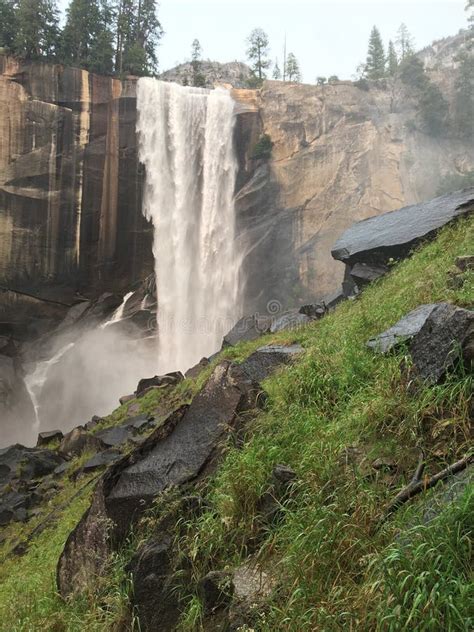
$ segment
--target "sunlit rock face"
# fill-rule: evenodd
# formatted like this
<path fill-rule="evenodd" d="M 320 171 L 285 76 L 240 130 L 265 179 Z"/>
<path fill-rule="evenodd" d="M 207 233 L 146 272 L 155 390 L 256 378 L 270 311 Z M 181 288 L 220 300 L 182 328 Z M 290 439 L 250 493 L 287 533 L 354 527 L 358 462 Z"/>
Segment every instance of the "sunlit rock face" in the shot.
<path fill-rule="evenodd" d="M 0 285 L 11 290 L 0 298 L 1 322 L 23 323 L 28 315 L 41 315 L 44 319 L 55 318 L 62 304 L 72 304 L 76 291 L 93 297 L 108 289 L 122 290 L 151 271 L 153 263 L 151 252 L 151 231 L 141 212 L 142 173 L 137 163 L 135 125 L 136 119 L 134 83 L 93 75 L 83 70 L 39 63 L 27 64 L 0 55 Z"/>
<path fill-rule="evenodd" d="M 256 161 L 237 194 L 236 211 L 249 236 L 249 255 L 246 261 L 249 280 L 248 306 L 258 305 L 262 309 L 268 300 L 277 299 L 285 304 L 323 297 L 339 287 L 343 274 L 343 266 L 331 258 L 330 251 L 337 238 L 356 221 L 436 197 L 441 178 L 447 174 L 466 173 L 474 168 L 474 145 L 471 138 L 456 138 L 447 130 L 445 135 L 434 138 L 419 130 L 414 130 L 411 124 L 416 115 L 416 103 L 401 85 L 365 91 L 348 82 L 322 86 L 298 85 L 272 81 L 265 83 L 259 97 L 259 131 L 269 134 L 274 144 L 270 161 Z M 445 81 L 444 96 L 453 104 L 452 82 Z"/>

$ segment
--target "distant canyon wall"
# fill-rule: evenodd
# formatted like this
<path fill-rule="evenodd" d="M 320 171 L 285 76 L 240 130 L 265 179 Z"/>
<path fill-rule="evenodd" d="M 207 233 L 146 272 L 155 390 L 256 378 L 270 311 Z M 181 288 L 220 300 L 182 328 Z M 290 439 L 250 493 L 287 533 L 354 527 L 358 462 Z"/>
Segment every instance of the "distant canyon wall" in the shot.
<path fill-rule="evenodd" d="M 247 310 L 262 309 L 272 299 L 288 304 L 321 297 L 337 289 L 342 277 L 342 265 L 330 258 L 330 249 L 339 235 L 354 221 L 435 196 L 441 175 L 466 172 L 474 168 L 474 148 L 471 139 L 457 139 L 448 135 L 434 139 L 413 127 L 417 104 L 397 82 L 382 89 L 364 90 L 349 82 L 321 86 L 299 85 L 269 81 L 258 91 L 233 89 L 237 107 L 235 139 L 239 162 L 236 199 L 241 246 L 246 253 Z M 0 327 L 22 327 L 29 315 L 52 321 L 81 295 L 94 298 L 104 291 L 124 292 L 153 270 L 152 231 L 140 212 L 144 174 L 137 160 L 135 79 L 124 81 L 93 75 L 81 70 L 39 63 L 25 64 L 0 55 Z M 452 104 L 455 73 L 452 60 L 458 48 L 456 43 L 426 52 L 433 79 L 442 87 L 445 96 Z M 255 160 L 251 154 L 260 134 L 268 133 L 274 144 L 270 160 Z"/>

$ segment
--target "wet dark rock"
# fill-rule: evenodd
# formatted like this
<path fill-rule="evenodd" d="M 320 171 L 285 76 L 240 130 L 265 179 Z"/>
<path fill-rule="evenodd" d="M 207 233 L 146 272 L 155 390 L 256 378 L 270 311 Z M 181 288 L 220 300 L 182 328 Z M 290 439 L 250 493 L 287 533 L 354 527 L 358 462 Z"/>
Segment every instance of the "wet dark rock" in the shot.
<path fill-rule="evenodd" d="M 318 303 L 308 304 L 300 307 L 299 312 L 309 317 L 310 319 L 315 320 L 322 318 L 326 314 L 327 310 L 327 306 L 323 301 Z"/>
<path fill-rule="evenodd" d="M 465 256 L 460 256 L 456 258 L 455 264 L 458 269 L 463 272 L 470 271 L 474 270 L 474 255 L 467 255 Z"/>
<path fill-rule="evenodd" d="M 96 415 L 94 415 L 91 419 L 91 420 L 87 422 L 84 426 L 84 428 L 88 431 L 92 430 L 94 428 L 104 420 L 100 417 Z"/>
<path fill-rule="evenodd" d="M 58 466 L 53 470 L 53 476 L 59 478 L 69 470 L 72 464 L 68 462 L 64 462 Z"/>
<path fill-rule="evenodd" d="M 38 434 L 37 447 L 41 447 L 49 444 L 55 441 L 61 441 L 64 435 L 63 435 L 62 431 L 58 430 L 53 431 L 42 432 Z"/>
<path fill-rule="evenodd" d="M 99 453 L 95 455 L 90 459 L 82 466 L 81 471 L 85 474 L 90 473 L 97 470 L 107 466 L 121 458 L 122 454 L 119 450 L 110 449 L 103 452 Z"/>
<path fill-rule="evenodd" d="M 387 266 L 377 265 L 372 265 L 364 263 L 356 263 L 351 269 L 350 274 L 358 287 L 361 288 L 386 274 L 388 270 Z"/>
<path fill-rule="evenodd" d="M 471 213 L 474 209 L 474 188 L 471 188 L 445 195 L 429 201 L 409 206 L 358 222 L 344 232 L 334 246 L 332 253 L 333 257 L 351 266 L 357 263 L 363 263 L 373 265 L 385 265 L 392 259 L 399 259 L 407 256 L 415 246 L 424 240 L 434 237 L 439 229 L 456 218 Z"/>
<path fill-rule="evenodd" d="M 296 480 L 297 476 L 296 472 L 288 466 L 279 464 L 274 467 L 272 473 L 272 477 L 274 484 L 279 485 L 286 489 L 290 484 Z"/>
<path fill-rule="evenodd" d="M 128 426 L 133 428 L 135 430 L 140 431 L 152 425 L 153 421 L 153 417 L 149 415 L 143 414 L 139 415 L 129 418 L 126 422 Z"/>
<path fill-rule="evenodd" d="M 269 486 L 258 501 L 257 508 L 263 522 L 267 524 L 272 524 L 278 521 L 282 515 L 282 506 L 291 496 L 293 486 L 297 479 L 297 475 L 293 469 L 286 465 L 278 464 L 273 468 L 270 481 Z"/>
<path fill-rule="evenodd" d="M 171 581 L 172 571 L 172 538 L 164 533 L 157 536 L 140 547 L 130 564 L 133 581 L 133 605 L 137 611 L 140 623 L 140 629 L 144 632 L 170 632 L 175 630 L 180 614 L 179 602 Z"/>
<path fill-rule="evenodd" d="M 127 425 L 124 425 L 113 427 L 97 432 L 95 435 L 106 447 L 114 447 L 125 443 L 130 440 L 133 435 L 133 429 Z"/>
<path fill-rule="evenodd" d="M 223 340 L 223 347 L 230 346 L 234 346 L 239 343 L 242 342 L 254 340 L 264 334 L 269 332 L 272 322 L 272 317 L 268 315 L 254 314 L 241 318 L 231 330 L 226 335 Z"/>
<path fill-rule="evenodd" d="M 413 339 L 410 346 L 410 353 L 416 370 L 419 376 L 428 383 L 433 384 L 440 381 L 447 371 L 459 361 L 464 362 L 468 370 L 472 367 L 474 346 L 474 312 L 444 303 L 436 306 L 429 316 L 417 335 Z"/>
<path fill-rule="evenodd" d="M 273 321 L 270 328 L 270 332 L 273 333 L 284 330 L 295 330 L 311 322 L 311 318 L 297 309 L 293 309 L 283 313 Z"/>
<path fill-rule="evenodd" d="M 175 385 L 184 379 L 184 377 L 181 372 L 172 372 L 162 376 L 155 376 L 151 378 L 145 378 L 141 379 L 137 386 L 135 394 L 138 397 L 144 394 L 146 390 L 152 387 L 161 387 L 159 388 Z"/>
<path fill-rule="evenodd" d="M 418 307 L 410 312 L 402 318 L 394 325 L 387 330 L 368 341 L 367 346 L 377 352 L 384 354 L 389 352 L 394 349 L 399 345 L 413 338 L 421 329 L 426 321 L 438 304 L 426 304 Z"/>
<path fill-rule="evenodd" d="M 210 365 L 209 359 L 204 357 L 195 365 L 186 371 L 185 377 L 193 379 L 199 376 L 202 371 Z"/>
<path fill-rule="evenodd" d="M 59 448 L 59 453 L 66 455 L 78 455 L 86 450 L 99 451 L 104 449 L 107 447 L 105 443 L 100 440 L 100 438 L 87 431 L 81 426 L 75 428 L 64 436 Z"/>
<path fill-rule="evenodd" d="M 13 479 L 28 481 L 44 476 L 50 473 L 65 460 L 55 451 L 45 449 L 27 448 L 18 444 L 16 444 L 0 450 L 0 484 L 4 484 Z"/>
<path fill-rule="evenodd" d="M 58 586 L 63 596 L 80 591 L 91 578 L 100 575 L 103 571 L 110 548 L 120 544 L 128 533 L 132 524 L 160 493 L 171 488 L 176 488 L 198 478 L 211 470 L 230 434 L 239 431 L 248 416 L 244 414 L 256 407 L 262 388 L 260 382 L 279 366 L 291 360 L 303 350 L 296 345 L 291 347 L 269 346 L 260 349 L 239 365 L 225 361 L 216 366 L 208 380 L 189 406 L 183 406 L 169 415 L 138 448 L 110 467 L 98 484 L 94 493 L 91 507 L 68 538 L 58 565 Z"/>
<path fill-rule="evenodd" d="M 217 611 L 230 606 L 234 592 L 234 587 L 232 579 L 232 573 L 223 571 L 211 571 L 205 577 L 201 579 L 198 585 L 198 593 L 202 602 L 205 614 L 211 614 Z"/>

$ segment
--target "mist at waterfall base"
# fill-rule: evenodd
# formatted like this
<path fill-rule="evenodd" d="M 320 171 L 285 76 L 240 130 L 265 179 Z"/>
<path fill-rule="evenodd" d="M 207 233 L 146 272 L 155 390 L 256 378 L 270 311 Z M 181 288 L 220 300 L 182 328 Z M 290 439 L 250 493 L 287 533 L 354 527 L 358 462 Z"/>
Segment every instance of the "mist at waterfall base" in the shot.
<path fill-rule="evenodd" d="M 238 164 L 232 139 L 235 120 L 234 102 L 228 90 L 222 89 L 209 90 L 182 86 L 149 78 L 138 80 L 137 95 L 139 158 L 146 170 L 143 212 L 153 222 L 155 267 L 158 301 L 158 347 L 157 370 L 162 373 L 174 370 L 184 371 L 220 348 L 223 337 L 241 316 L 241 260 L 235 232 L 234 192 Z"/>
<path fill-rule="evenodd" d="M 18 443 L 28 446 L 36 445 L 38 432 L 59 429 L 65 432 L 90 420 L 93 415 L 103 416 L 109 414 L 119 406 L 119 398 L 134 391 L 140 378 L 154 374 L 156 363 L 156 338 L 140 338 L 140 332 L 129 325 L 122 324 L 116 313 L 108 323 L 80 330 L 74 329 L 55 337 L 43 351 L 43 357 L 37 362 L 26 366 L 27 373 L 20 391 L 17 387 L 18 402 L 10 416 L 2 416 L 0 447 Z"/>

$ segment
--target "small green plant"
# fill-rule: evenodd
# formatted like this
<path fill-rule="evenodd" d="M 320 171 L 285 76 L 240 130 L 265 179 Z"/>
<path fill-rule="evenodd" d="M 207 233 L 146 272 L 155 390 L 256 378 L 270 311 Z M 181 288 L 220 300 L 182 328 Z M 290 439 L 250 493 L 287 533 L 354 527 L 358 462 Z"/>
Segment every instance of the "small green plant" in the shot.
<path fill-rule="evenodd" d="M 271 137 L 267 134 L 262 134 L 261 136 L 255 145 L 252 152 L 252 158 L 257 159 L 269 159 L 271 155 L 274 143 L 272 142 Z"/>

